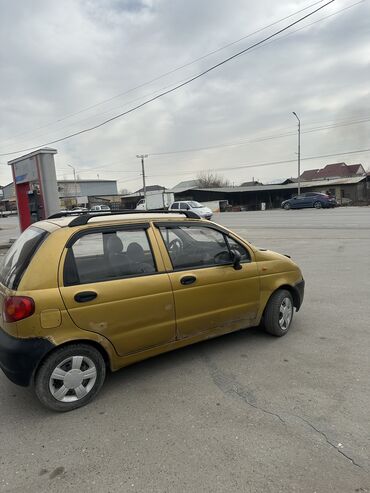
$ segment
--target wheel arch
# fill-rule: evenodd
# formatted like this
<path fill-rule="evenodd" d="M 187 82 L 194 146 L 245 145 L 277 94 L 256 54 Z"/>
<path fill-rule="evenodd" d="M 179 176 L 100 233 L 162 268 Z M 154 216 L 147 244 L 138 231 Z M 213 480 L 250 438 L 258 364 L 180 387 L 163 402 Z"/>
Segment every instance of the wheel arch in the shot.
<path fill-rule="evenodd" d="M 293 301 L 293 305 L 296 309 L 296 311 L 299 311 L 301 304 L 301 299 L 298 291 L 297 288 L 291 285 L 287 284 L 282 284 L 273 291 L 271 293 L 265 305 L 262 316 L 262 318 L 264 314 L 271 298 L 277 291 L 284 289 L 288 291 L 292 295 Z"/>
<path fill-rule="evenodd" d="M 89 339 L 73 339 L 75 340 L 70 340 L 55 346 L 46 353 L 38 363 L 33 373 L 31 381 L 34 383 L 35 379 L 40 367 L 47 358 L 55 351 L 63 347 L 67 347 L 73 345 L 79 344 L 83 344 L 94 347 L 95 349 L 99 351 L 102 356 L 105 363 L 107 369 L 111 370 L 112 368 L 111 363 L 111 359 L 107 351 L 102 344 L 99 344 L 99 342 Z"/>

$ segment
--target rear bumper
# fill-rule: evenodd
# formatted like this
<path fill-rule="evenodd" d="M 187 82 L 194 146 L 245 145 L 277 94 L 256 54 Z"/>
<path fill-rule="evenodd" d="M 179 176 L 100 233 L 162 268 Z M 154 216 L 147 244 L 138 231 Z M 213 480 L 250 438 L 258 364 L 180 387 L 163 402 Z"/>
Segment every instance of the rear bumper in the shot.
<path fill-rule="evenodd" d="M 19 339 L 11 336 L 0 328 L 0 367 L 8 378 L 14 383 L 23 386 L 28 386 L 38 365 L 47 352 L 54 348 L 54 345 L 46 339 L 40 338 Z"/>
<path fill-rule="evenodd" d="M 295 299 L 296 311 L 298 311 L 299 310 L 303 302 L 304 296 L 305 282 L 303 279 L 294 285 L 294 289 L 296 294 L 296 301 Z"/>

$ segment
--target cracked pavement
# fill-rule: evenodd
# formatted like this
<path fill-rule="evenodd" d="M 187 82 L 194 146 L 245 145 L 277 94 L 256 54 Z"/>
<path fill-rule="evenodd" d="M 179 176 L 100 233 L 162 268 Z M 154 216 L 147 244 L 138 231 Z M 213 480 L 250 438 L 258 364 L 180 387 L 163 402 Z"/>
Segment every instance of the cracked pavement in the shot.
<path fill-rule="evenodd" d="M 64 492 L 74 488 L 80 491 L 99 492 L 294 492 L 327 493 L 370 492 L 370 328 L 368 319 L 370 284 L 370 207 L 329 210 L 275 211 L 220 214 L 215 216 L 215 220 L 236 231 L 257 245 L 291 255 L 301 265 L 306 281 L 305 301 L 301 311 L 295 315 L 291 331 L 284 338 L 274 338 L 257 329 L 242 331 L 205 342 L 134 365 L 110 376 L 98 398 L 88 406 L 68 414 L 53 414 L 41 408 L 30 390 L 16 387 L 0 373 L 0 493 Z"/>

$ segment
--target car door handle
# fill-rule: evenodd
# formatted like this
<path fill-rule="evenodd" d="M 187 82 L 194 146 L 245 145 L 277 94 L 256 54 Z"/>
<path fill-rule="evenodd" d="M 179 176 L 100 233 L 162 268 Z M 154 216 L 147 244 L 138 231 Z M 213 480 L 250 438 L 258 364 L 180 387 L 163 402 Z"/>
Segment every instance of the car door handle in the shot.
<path fill-rule="evenodd" d="M 93 291 L 83 291 L 85 292 L 80 292 L 76 294 L 75 293 L 74 300 L 77 302 L 86 302 L 91 301 L 97 297 L 97 293 Z"/>
<path fill-rule="evenodd" d="M 180 282 L 184 285 L 188 285 L 192 284 L 196 281 L 196 277 L 191 275 L 187 276 L 185 276 L 181 278 Z"/>

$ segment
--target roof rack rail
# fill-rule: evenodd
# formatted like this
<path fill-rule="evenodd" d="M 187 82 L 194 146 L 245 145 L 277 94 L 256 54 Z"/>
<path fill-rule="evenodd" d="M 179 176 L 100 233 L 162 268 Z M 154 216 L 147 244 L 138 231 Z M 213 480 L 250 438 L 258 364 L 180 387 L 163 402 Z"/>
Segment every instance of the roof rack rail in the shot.
<path fill-rule="evenodd" d="M 153 210 L 147 211 L 137 210 L 123 209 L 125 210 L 115 211 L 94 213 L 84 212 L 80 213 L 72 211 L 68 212 L 62 212 L 54 214 L 48 217 L 48 219 L 63 218 L 61 217 L 75 216 L 68 226 L 71 227 L 85 225 L 93 218 L 127 214 L 158 214 L 156 213 L 165 214 L 182 214 L 191 219 L 200 219 L 199 215 L 192 211 L 184 210 Z"/>
<path fill-rule="evenodd" d="M 65 217 L 72 216 L 76 216 L 76 217 L 82 214 L 86 214 L 86 212 L 70 211 L 63 211 L 65 212 L 61 212 L 55 213 L 47 217 L 49 218 L 46 219 L 52 219 Z"/>

